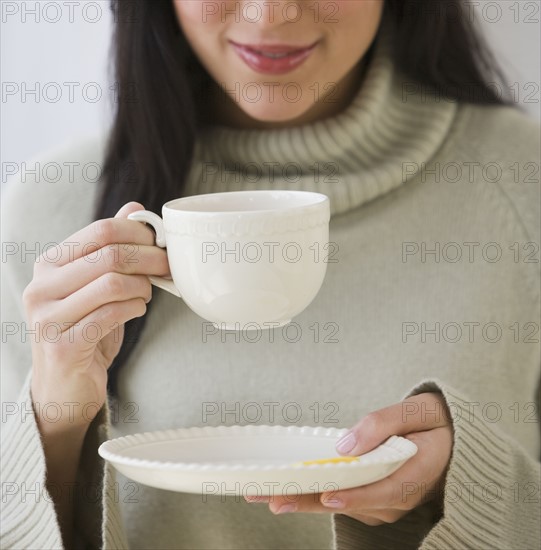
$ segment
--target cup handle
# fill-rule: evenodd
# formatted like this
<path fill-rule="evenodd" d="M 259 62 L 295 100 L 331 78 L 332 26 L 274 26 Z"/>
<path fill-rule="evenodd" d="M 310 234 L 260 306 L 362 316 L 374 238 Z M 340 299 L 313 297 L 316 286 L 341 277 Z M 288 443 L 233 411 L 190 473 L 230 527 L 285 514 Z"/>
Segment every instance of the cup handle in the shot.
<path fill-rule="evenodd" d="M 161 218 L 151 211 L 141 210 L 128 215 L 128 219 L 141 222 L 146 223 L 152 226 L 155 232 L 155 244 L 161 248 L 166 248 L 165 232 L 163 222 Z M 173 294 L 178 297 L 182 296 L 174 284 L 173 281 L 162 277 L 153 276 L 149 276 L 151 284 Z"/>

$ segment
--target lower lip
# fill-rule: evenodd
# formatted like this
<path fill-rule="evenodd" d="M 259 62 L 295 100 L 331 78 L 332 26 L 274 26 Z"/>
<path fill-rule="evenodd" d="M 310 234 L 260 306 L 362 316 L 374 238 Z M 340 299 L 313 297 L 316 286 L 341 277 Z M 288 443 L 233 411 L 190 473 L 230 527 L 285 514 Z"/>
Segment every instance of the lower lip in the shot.
<path fill-rule="evenodd" d="M 263 55 L 253 50 L 237 44 L 231 43 L 236 52 L 239 56 L 250 68 L 259 73 L 266 74 L 285 74 L 293 71 L 303 64 L 309 57 L 317 46 L 317 44 L 303 50 L 299 50 L 280 58 L 271 58 Z"/>

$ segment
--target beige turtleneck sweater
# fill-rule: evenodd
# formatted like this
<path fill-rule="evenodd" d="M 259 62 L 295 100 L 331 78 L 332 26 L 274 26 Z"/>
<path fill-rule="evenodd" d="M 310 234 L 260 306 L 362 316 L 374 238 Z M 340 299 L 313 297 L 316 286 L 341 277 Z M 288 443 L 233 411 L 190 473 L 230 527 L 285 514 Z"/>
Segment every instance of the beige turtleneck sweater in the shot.
<path fill-rule="evenodd" d="M 156 289 L 147 326 L 131 358 L 119 373 L 119 401 L 111 399 L 93 424 L 85 443 L 75 501 L 78 535 L 85 548 L 234 549 L 529 548 L 539 547 L 539 417 L 537 410 L 539 379 L 539 127 L 513 108 L 461 105 L 411 91 L 411 84 L 391 65 L 387 41 L 379 40 L 362 87 L 353 103 L 340 116 L 301 127 L 268 131 L 241 131 L 216 127 L 200 137 L 186 194 L 257 188 L 307 189 L 327 193 L 332 202 L 331 239 L 339 248 L 318 298 L 297 319 L 298 342 L 280 329 L 254 343 L 242 336 L 203 335 L 203 322 L 182 301 Z M 138 432 L 179 427 L 250 423 L 253 416 L 244 413 L 249 402 L 262 408 L 257 424 L 288 424 L 291 417 L 283 409 L 290 402 L 301 415 L 294 424 L 350 427 L 365 414 L 422 391 L 441 391 L 454 413 L 454 446 L 445 486 L 443 514 L 439 514 L 429 502 L 393 524 L 372 528 L 341 514 L 271 514 L 266 505 L 248 504 L 242 499 L 188 495 L 150 488 L 127 480 L 99 458 L 96 446 L 105 439 Z M 51 498 L 44 487 L 45 461 L 29 398 L 30 336 L 24 337 L 21 294 L 32 277 L 33 249 L 62 240 L 91 221 L 97 189 L 90 163 L 102 163 L 103 139 L 45 154 L 38 163 L 56 162 L 64 168 L 57 182 L 29 175 L 13 180 L 2 201 L 3 240 L 11 244 L 3 258 L 2 313 L 2 548 L 60 548 L 62 541 Z M 225 415 L 202 416 L 209 402 Z M 277 403 L 270 418 L 268 402 Z"/>

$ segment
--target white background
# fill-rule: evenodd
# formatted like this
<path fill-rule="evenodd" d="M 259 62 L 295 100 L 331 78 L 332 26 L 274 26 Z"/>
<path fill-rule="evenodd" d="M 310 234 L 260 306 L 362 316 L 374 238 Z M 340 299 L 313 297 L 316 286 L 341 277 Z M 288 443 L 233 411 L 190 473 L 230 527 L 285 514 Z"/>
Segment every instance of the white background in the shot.
<path fill-rule="evenodd" d="M 112 21 L 108 0 L 93 1 L 14 1 L 0 0 L 1 16 L 1 54 L 0 79 L 2 83 L 0 154 L 2 161 L 2 183 L 5 179 L 4 166 L 8 163 L 19 163 L 62 142 L 71 141 L 83 136 L 106 132 L 111 120 L 113 92 L 110 87 L 108 59 Z M 475 20 L 480 23 L 521 104 L 535 117 L 540 118 L 539 90 L 540 72 L 540 1 L 484 0 L 470 0 L 475 11 Z M 101 98 L 95 102 L 97 92 L 101 92 Z M 37 95 L 28 92 L 32 89 L 37 90 Z M 523 103 L 530 96 L 531 103 Z M 53 101 L 59 93 L 58 102 Z"/>

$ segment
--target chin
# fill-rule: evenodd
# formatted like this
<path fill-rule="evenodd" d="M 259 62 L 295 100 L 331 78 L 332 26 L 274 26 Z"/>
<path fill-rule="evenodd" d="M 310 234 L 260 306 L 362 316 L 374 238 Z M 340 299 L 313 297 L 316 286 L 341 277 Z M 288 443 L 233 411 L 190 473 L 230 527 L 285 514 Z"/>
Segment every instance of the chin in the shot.
<path fill-rule="evenodd" d="M 297 104 L 293 105 L 290 103 L 278 103 L 262 105 L 258 105 L 251 103 L 243 103 L 240 106 L 244 113 L 253 119 L 260 122 L 271 123 L 285 123 L 289 122 L 293 123 L 307 113 L 313 105 L 311 104 L 301 106 Z"/>

